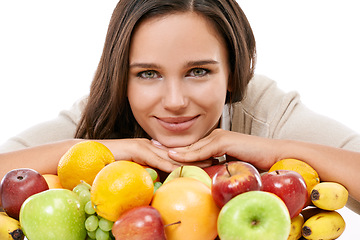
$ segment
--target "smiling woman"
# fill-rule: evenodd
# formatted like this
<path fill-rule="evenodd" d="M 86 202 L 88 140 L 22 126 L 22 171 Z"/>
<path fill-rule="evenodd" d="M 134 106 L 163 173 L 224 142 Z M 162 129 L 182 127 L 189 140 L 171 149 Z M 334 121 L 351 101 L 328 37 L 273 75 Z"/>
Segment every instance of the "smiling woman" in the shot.
<path fill-rule="evenodd" d="M 0 140 L 3 152 L 40 144 L 36 151 L 26 157 L 27 162 L 18 161 L 15 152 L 1 155 L 2 171 L 17 167 L 7 163 L 17 163 L 22 166 L 32 167 L 42 172 L 55 172 L 56 160 L 50 161 L 51 150 L 57 149 L 56 159 L 78 139 L 73 139 L 77 126 L 83 116 L 83 123 L 77 132 L 77 138 L 112 138 L 104 141 L 118 159 L 129 159 L 168 171 L 185 161 L 204 166 L 208 162 L 196 161 L 226 154 L 240 158 L 239 149 L 243 150 L 241 158 L 265 169 L 285 153 L 306 161 L 318 171 L 321 179 L 342 182 L 349 190 L 350 194 L 360 199 L 360 193 L 354 183 L 358 178 L 358 156 L 344 150 L 339 153 L 332 148 L 323 148 L 319 150 L 316 146 L 290 143 L 284 139 L 304 140 L 358 151 L 358 137 L 360 116 L 356 111 L 360 98 L 355 83 L 358 78 L 357 66 L 360 53 L 359 36 L 355 30 L 360 19 L 354 2 L 304 1 L 300 4 L 287 1 L 238 1 L 250 22 L 257 44 L 256 74 L 249 86 L 246 98 L 240 103 L 244 92 L 234 93 L 238 86 L 229 84 L 235 79 L 241 79 L 244 88 L 248 78 L 239 73 L 251 76 L 254 65 L 250 28 L 235 38 L 248 45 L 250 56 L 236 48 L 230 50 L 231 38 L 218 26 L 202 15 L 186 10 L 157 17 L 149 16 L 134 24 L 130 48 L 130 36 L 122 38 L 129 47 L 116 53 L 115 41 L 103 44 L 108 38 L 124 36 L 120 33 L 111 35 L 119 27 L 117 17 L 122 17 L 120 9 L 144 10 L 146 5 L 131 7 L 136 1 L 120 1 L 125 5 L 119 5 L 109 25 L 111 14 L 118 1 L 94 2 L 86 0 L 53 2 L 42 0 L 29 1 L 0 2 L 0 18 L 2 34 L 0 41 L 0 80 L 0 101 L 2 112 Z M 238 20 L 246 25 L 246 19 L 233 1 L 208 0 L 209 4 L 217 2 L 211 9 L 224 4 L 218 14 L 227 13 L 219 19 L 237 23 L 229 26 L 240 29 Z M 101 116 L 104 122 L 94 121 L 79 114 L 85 107 L 94 106 L 92 116 Z M 101 78 L 113 83 L 105 88 L 96 96 L 96 85 L 105 83 L 95 80 L 88 94 L 91 79 Z M 346 239 L 351 229 L 355 230 L 352 219 L 358 220 L 358 214 L 348 215 L 347 229 L 341 239 Z M 55 119 L 7 141 L 11 137 L 40 121 Z M 319 113 L 344 123 L 355 131 L 305 108 L 303 103 Z M 222 108 L 225 102 L 237 102 L 232 112 Z M 129 114 L 107 118 L 111 112 L 124 111 Z M 89 95 L 89 101 L 82 99 L 71 108 L 72 103 L 84 95 Z M 259 106 L 267 111 L 250 111 L 248 107 Z M 140 139 L 116 139 L 120 136 L 143 137 Z M 33 148 L 29 148 L 20 152 L 23 159 Z M 102 96 L 109 97 L 111 104 L 105 105 Z M 286 91 L 298 90 L 302 97 L 291 91 L 288 95 L 280 88 Z M 264 74 L 275 80 L 277 84 L 258 74 Z M 158 147 L 151 143 L 150 138 L 158 140 Z M 31 158 L 36 157 L 38 165 L 32 165 Z M 114 68 L 108 68 L 106 61 L 114 63 Z M 61 109 L 71 109 L 62 112 L 57 119 L 57 114 Z M 269 98 L 255 98 L 265 93 Z M 91 105 L 97 97 L 99 106 Z M 234 116 L 241 120 L 234 126 Z M 167 1 L 183 4 L 188 1 Z M 117 105 L 120 98 L 126 105 Z M 243 68 L 236 74 L 235 67 Z M 238 113 L 244 103 L 244 112 Z M 45 146 L 41 144 L 62 141 Z M 127 121 L 123 129 L 118 126 Z M 212 130 L 220 126 L 224 130 Z M 109 23 L 108 37 L 105 32 Z M 273 146 L 278 142 L 287 144 Z M 231 19 L 232 14 L 240 18 Z M 274 148 L 280 151 L 274 155 Z M 190 8 L 195 11 L 197 4 Z M 153 0 L 147 4 L 160 2 Z M 270 141 L 272 137 L 280 141 Z M 168 149 L 181 146 L 185 148 Z M 46 160 L 38 157 L 47 156 Z"/>
<path fill-rule="evenodd" d="M 207 19 L 200 15 L 193 13 L 179 13 L 148 20 L 139 25 L 133 35 L 130 51 L 130 74 L 128 86 L 128 99 L 135 119 L 147 134 L 168 147 L 178 147 L 190 145 L 209 133 L 217 126 L 219 117 L 222 113 L 228 87 L 229 65 L 227 51 L 223 40 L 219 39 Z M 140 98 L 138 93 L 142 93 Z"/>

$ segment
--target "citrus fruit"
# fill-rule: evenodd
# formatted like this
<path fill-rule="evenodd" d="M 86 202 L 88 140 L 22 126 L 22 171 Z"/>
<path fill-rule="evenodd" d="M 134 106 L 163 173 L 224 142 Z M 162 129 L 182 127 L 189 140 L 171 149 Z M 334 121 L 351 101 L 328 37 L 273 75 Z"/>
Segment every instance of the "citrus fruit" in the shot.
<path fill-rule="evenodd" d="M 180 177 L 181 178 L 176 178 L 162 185 L 155 193 L 151 205 L 160 212 L 165 225 L 168 224 L 173 224 L 165 227 L 166 235 L 169 240 L 199 240 L 197 239 L 206 240 L 215 239 L 217 235 L 217 220 L 220 209 L 216 205 L 212 197 L 210 188 L 200 181 L 192 178 Z"/>
<path fill-rule="evenodd" d="M 96 175 L 91 188 L 91 201 L 98 215 L 111 221 L 115 222 L 123 212 L 138 206 L 149 205 L 153 195 L 154 184 L 150 174 L 140 165 L 136 163 L 128 161 L 116 161 L 106 166 Z"/>
<path fill-rule="evenodd" d="M 43 174 L 42 176 L 44 177 L 49 187 L 49 189 L 64 188 L 61 184 L 60 179 L 57 175 L 51 174 Z"/>
<path fill-rule="evenodd" d="M 76 144 L 71 147 L 61 158 L 58 164 L 58 175 L 60 179 L 61 184 L 64 188 L 72 190 L 76 185 L 80 184 L 81 180 L 86 182 L 91 185 L 97 173 L 104 167 L 108 164 L 115 161 L 114 157 L 112 153 L 106 146 L 101 143 L 94 141 L 85 141 Z"/>
<path fill-rule="evenodd" d="M 289 158 L 287 159 L 283 159 L 275 163 L 269 170 L 269 172 L 277 170 L 291 170 L 299 173 L 304 179 L 307 186 L 308 196 L 308 205 L 310 202 L 310 194 L 312 189 L 316 184 L 320 183 L 320 179 L 318 173 L 308 164 L 304 162 L 297 159 L 293 159 Z"/>

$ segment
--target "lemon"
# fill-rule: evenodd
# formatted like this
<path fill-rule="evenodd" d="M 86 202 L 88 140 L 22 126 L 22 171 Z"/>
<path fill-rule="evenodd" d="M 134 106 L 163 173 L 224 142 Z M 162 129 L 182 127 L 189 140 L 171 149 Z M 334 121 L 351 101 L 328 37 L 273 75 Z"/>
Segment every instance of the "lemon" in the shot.
<path fill-rule="evenodd" d="M 58 164 L 58 168 L 57 170 L 61 185 L 65 188 L 71 190 L 77 185 L 84 181 L 91 185 L 97 173 L 108 164 L 115 161 L 114 157 L 112 153 L 106 146 L 101 143 L 94 141 L 86 141 L 75 144 L 71 147 L 61 158 Z"/>
<path fill-rule="evenodd" d="M 91 201 L 98 215 L 113 222 L 117 220 L 122 213 L 135 207 L 149 205 L 152 199 L 154 186 L 153 181 L 149 173 L 145 169 L 145 168 L 138 164 L 130 161 L 117 161 L 110 164 L 103 168 L 97 175 L 91 188 Z"/>

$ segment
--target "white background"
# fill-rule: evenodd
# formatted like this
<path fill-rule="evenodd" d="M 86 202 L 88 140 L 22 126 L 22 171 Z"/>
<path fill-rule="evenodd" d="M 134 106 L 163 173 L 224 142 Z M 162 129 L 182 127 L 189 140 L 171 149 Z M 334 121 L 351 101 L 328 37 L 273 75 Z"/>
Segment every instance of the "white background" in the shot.
<path fill-rule="evenodd" d="M 25 0 L 11 1 L 0 0 L 0 143 L 21 131 L 37 123 L 56 117 L 60 110 L 68 108 L 80 97 L 88 93 L 90 84 L 100 57 L 111 13 L 117 2 L 116 0 L 99 1 L 91 0 L 64 0 L 60 1 L 38 0 L 29 1 Z M 301 94 L 303 102 L 312 109 L 341 122 L 360 133 L 359 92 L 359 75 L 360 37 L 359 30 L 360 16 L 357 1 L 333 1 L 325 0 L 281 1 L 271 0 L 254 1 L 238 0 L 251 23 L 257 42 L 257 73 L 266 75 L 277 81 L 280 87 L 286 91 L 296 90 Z M 360 216 L 346 209 L 341 210 L 347 224 L 347 229 L 340 239 L 353 239 L 360 222 Z"/>

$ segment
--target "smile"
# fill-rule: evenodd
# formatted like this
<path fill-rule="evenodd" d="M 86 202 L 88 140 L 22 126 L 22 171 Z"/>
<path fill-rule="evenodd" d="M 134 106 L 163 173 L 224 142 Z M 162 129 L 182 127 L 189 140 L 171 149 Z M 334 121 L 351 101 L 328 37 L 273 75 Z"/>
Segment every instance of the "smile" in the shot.
<path fill-rule="evenodd" d="M 198 114 L 197 116 L 187 117 L 169 117 L 161 118 L 155 117 L 158 121 L 161 126 L 167 130 L 173 132 L 180 132 L 188 130 L 188 129 L 194 125 L 199 116 Z"/>

